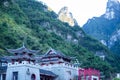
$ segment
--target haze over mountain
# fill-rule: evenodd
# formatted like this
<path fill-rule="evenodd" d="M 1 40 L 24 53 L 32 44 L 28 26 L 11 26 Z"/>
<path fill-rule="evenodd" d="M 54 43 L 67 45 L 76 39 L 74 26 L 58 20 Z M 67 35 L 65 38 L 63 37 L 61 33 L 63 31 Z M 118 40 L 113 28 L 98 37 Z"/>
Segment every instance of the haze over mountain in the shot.
<path fill-rule="evenodd" d="M 105 45 L 111 49 L 111 51 L 112 51 L 117 54 L 120 54 L 120 50 L 119 52 L 120 48 L 120 2 L 117 0 L 108 0 L 107 4 L 106 11 L 104 14 L 99 17 L 93 17 L 93 18 L 88 20 L 87 22 L 83 27 L 84 31 L 89 35 L 97 39 L 103 43 Z"/>

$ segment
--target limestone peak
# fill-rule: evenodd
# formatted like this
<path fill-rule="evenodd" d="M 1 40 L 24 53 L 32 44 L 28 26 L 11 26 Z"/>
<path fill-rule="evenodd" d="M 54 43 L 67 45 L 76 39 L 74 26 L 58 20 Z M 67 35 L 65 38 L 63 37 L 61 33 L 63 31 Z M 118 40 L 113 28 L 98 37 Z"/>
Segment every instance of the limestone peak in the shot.
<path fill-rule="evenodd" d="M 76 20 L 74 19 L 72 14 L 69 10 L 68 7 L 64 6 L 66 7 L 61 8 L 58 14 L 58 19 L 62 21 L 62 22 L 66 22 L 71 26 L 78 25 Z"/>

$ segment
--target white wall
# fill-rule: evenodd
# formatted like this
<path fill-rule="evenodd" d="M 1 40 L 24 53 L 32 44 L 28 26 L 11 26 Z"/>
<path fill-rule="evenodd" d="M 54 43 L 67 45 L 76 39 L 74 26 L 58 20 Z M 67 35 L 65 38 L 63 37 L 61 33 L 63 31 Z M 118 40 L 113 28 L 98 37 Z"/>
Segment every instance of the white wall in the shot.
<path fill-rule="evenodd" d="M 47 70 L 51 71 L 57 75 L 58 75 L 57 79 L 55 80 L 68 80 L 72 79 L 73 80 L 74 77 L 78 76 L 78 68 L 73 66 L 72 64 L 72 66 L 69 64 L 65 65 L 65 63 L 60 63 L 62 64 L 54 64 L 50 65 L 50 64 L 47 66 L 43 65 L 45 66 L 41 66 L 41 68 Z"/>
<path fill-rule="evenodd" d="M 30 64 L 25 61 L 21 62 L 23 63 L 17 63 L 17 62 L 14 64 L 9 63 L 8 66 L 7 71 L 6 80 L 12 80 L 13 72 L 18 72 L 18 80 L 31 80 L 31 75 L 34 74 L 36 75 L 36 80 L 40 80 L 39 66 L 39 65 Z M 29 68 L 30 73 L 28 76 L 27 72 Z"/>
<path fill-rule="evenodd" d="M 92 80 L 97 79 L 95 80 L 99 80 L 98 76 L 92 76 Z"/>

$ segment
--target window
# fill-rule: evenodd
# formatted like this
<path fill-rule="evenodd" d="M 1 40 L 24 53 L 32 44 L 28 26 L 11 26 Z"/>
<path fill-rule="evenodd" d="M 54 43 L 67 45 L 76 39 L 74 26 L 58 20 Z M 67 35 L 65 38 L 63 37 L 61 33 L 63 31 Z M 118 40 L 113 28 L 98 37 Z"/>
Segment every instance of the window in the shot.
<path fill-rule="evenodd" d="M 31 75 L 31 80 L 36 80 L 36 75 L 34 74 Z"/>
<path fill-rule="evenodd" d="M 2 77 L 3 80 L 6 80 L 6 74 L 3 74 Z"/>
<path fill-rule="evenodd" d="M 93 80 L 98 80 L 95 78 L 93 78 Z"/>
<path fill-rule="evenodd" d="M 84 80 L 84 76 L 81 76 L 81 80 Z"/>
<path fill-rule="evenodd" d="M 7 66 L 7 63 L 2 63 L 2 66 Z"/>
<path fill-rule="evenodd" d="M 12 80 L 18 80 L 18 72 L 13 72 L 13 75 Z"/>

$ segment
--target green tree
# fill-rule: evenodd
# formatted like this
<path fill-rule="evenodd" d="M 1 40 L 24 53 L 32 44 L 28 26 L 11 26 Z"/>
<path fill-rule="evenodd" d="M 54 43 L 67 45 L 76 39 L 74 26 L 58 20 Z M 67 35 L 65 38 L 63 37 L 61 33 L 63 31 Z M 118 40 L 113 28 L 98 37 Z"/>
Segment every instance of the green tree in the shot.
<path fill-rule="evenodd" d="M 120 78 L 115 78 L 112 80 L 120 80 Z"/>

